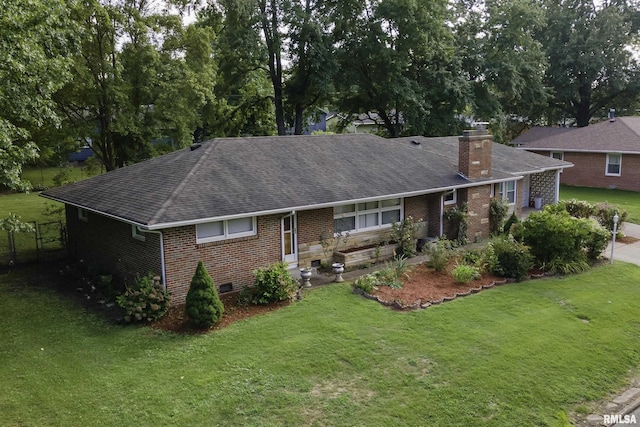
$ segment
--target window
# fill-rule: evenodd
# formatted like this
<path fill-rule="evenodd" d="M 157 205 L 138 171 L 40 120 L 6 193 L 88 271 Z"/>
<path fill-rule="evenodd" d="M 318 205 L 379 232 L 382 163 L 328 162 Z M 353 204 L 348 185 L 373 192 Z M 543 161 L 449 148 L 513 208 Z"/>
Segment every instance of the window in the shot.
<path fill-rule="evenodd" d="M 564 160 L 564 153 L 562 152 L 551 152 L 550 157 L 551 157 L 558 160 Z"/>
<path fill-rule="evenodd" d="M 621 176 L 621 154 L 607 154 L 606 161 L 606 171 L 605 175 L 610 176 Z"/>
<path fill-rule="evenodd" d="M 448 191 L 444 193 L 443 199 L 445 205 L 451 205 L 456 203 L 457 201 L 457 193 L 455 189 Z"/>
<path fill-rule="evenodd" d="M 145 241 L 146 240 L 146 236 L 138 229 L 136 225 L 131 224 L 132 236 L 133 238 L 141 241 Z"/>
<path fill-rule="evenodd" d="M 502 182 L 497 184 L 498 188 L 497 194 L 499 198 L 505 199 L 508 203 L 512 204 L 515 203 L 516 197 L 516 181 L 508 181 L 506 182 Z"/>
<path fill-rule="evenodd" d="M 85 222 L 88 222 L 88 213 L 86 209 L 82 208 L 78 208 L 78 219 Z"/>
<path fill-rule="evenodd" d="M 196 225 L 196 239 L 197 243 L 203 243 L 241 237 L 252 236 L 257 234 L 256 227 L 256 217 L 249 217 L 230 220 L 205 223 Z"/>
<path fill-rule="evenodd" d="M 334 232 L 339 233 L 346 231 L 357 231 L 369 229 L 388 227 L 394 222 L 400 222 L 402 214 L 402 199 L 399 198 L 395 199 L 390 199 L 338 206 L 334 207 Z"/>

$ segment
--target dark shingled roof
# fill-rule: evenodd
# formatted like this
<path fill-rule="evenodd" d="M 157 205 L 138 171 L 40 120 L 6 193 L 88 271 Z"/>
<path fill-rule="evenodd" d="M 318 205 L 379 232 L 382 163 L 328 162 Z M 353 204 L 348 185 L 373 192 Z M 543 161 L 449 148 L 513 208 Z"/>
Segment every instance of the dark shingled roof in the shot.
<path fill-rule="evenodd" d="M 563 151 L 606 152 L 640 153 L 640 116 L 618 117 L 615 121 L 603 121 L 586 127 L 569 129 L 559 128 L 533 128 L 512 141 L 512 144 L 517 145 L 524 149 L 552 151 L 552 150 Z"/>
<path fill-rule="evenodd" d="M 476 184 L 458 175 L 458 137 L 436 138 L 413 137 L 390 140 L 367 134 L 259 137 L 212 139 L 195 150 L 184 149 L 85 180 L 42 192 L 43 196 L 152 228 L 161 228 L 179 223 L 197 223 L 216 218 L 306 209 L 363 199 L 426 193 L 459 186 L 470 186 Z M 493 143 L 493 180 L 507 179 L 524 172 L 567 167 L 569 163 Z"/>

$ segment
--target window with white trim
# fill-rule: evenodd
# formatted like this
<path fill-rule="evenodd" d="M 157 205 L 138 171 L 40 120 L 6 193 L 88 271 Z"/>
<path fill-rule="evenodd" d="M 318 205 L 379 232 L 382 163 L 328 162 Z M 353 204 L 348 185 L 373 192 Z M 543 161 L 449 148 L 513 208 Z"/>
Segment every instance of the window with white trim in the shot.
<path fill-rule="evenodd" d="M 497 191 L 497 196 L 505 200 L 510 204 L 514 204 L 516 200 L 516 180 L 512 181 L 502 182 L 496 184 L 498 188 Z"/>
<path fill-rule="evenodd" d="M 564 153 L 562 152 L 551 152 L 550 155 L 550 157 L 554 159 L 563 161 L 564 159 Z"/>
<path fill-rule="evenodd" d="M 456 189 L 446 191 L 443 196 L 444 205 L 449 205 L 456 204 L 457 202 L 457 193 Z"/>
<path fill-rule="evenodd" d="M 606 171 L 605 175 L 610 176 L 621 176 L 621 154 L 607 154 L 606 159 Z"/>
<path fill-rule="evenodd" d="M 196 239 L 197 243 L 204 243 L 242 237 L 253 236 L 257 234 L 256 217 L 248 217 L 229 220 L 209 222 L 196 225 Z"/>
<path fill-rule="evenodd" d="M 132 238 L 136 239 L 137 240 L 144 241 L 147 239 L 146 238 L 145 234 L 140 231 L 135 224 L 131 224 Z"/>
<path fill-rule="evenodd" d="M 402 218 L 402 199 L 396 198 L 362 203 L 343 205 L 334 207 L 334 232 L 339 233 L 349 231 L 358 231 L 370 229 L 390 227 L 393 222 L 399 222 Z"/>
<path fill-rule="evenodd" d="M 78 219 L 84 222 L 88 222 L 88 213 L 86 209 L 82 208 L 78 208 Z"/>

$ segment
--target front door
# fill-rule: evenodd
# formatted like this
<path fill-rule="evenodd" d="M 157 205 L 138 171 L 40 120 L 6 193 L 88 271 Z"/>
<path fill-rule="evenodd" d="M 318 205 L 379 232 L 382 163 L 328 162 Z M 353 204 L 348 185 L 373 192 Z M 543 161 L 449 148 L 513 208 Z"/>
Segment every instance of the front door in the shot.
<path fill-rule="evenodd" d="M 281 223 L 282 237 L 282 256 L 284 261 L 289 264 L 290 267 L 297 267 L 298 260 L 297 247 L 296 213 L 282 217 Z"/>

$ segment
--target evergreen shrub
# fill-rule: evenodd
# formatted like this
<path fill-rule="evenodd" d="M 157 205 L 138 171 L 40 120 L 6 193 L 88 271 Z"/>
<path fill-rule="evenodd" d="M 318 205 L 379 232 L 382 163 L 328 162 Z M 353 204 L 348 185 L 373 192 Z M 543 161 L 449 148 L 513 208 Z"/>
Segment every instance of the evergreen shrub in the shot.
<path fill-rule="evenodd" d="M 224 311 L 224 306 L 219 297 L 217 290 L 211 277 L 208 273 L 202 261 L 199 261 L 194 275 L 191 281 L 190 287 L 186 297 L 185 312 L 190 323 L 199 327 L 210 327 L 219 321 Z"/>

